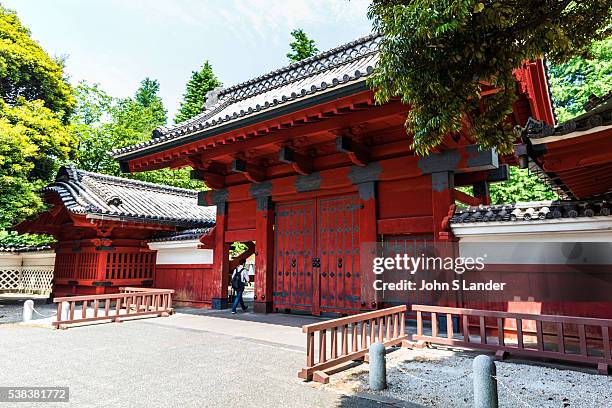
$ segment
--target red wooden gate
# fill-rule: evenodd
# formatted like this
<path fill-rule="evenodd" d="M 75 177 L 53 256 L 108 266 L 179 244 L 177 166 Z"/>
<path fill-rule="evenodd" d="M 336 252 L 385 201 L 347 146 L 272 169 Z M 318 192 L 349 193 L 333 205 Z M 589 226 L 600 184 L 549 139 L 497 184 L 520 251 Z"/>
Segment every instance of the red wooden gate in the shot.
<path fill-rule="evenodd" d="M 359 205 L 357 196 L 347 196 L 303 201 L 277 205 L 276 210 L 275 236 L 274 307 L 309 311 L 314 314 L 318 314 L 322 311 L 333 312 L 347 312 L 360 310 L 361 278 L 359 268 L 359 220 L 358 213 Z"/>
<path fill-rule="evenodd" d="M 320 199 L 318 203 L 318 251 L 321 261 L 321 267 L 318 272 L 320 277 L 320 310 L 339 312 L 359 309 L 361 300 L 361 289 L 359 247 L 359 205 L 357 196 L 345 196 L 341 197 Z"/>
<path fill-rule="evenodd" d="M 315 245 L 315 218 L 314 213 L 315 209 L 314 200 L 286 204 L 279 204 L 276 209 L 276 217 L 275 236 L 276 248 L 273 301 L 275 308 L 290 308 L 306 310 L 312 310 L 313 288 L 313 253 Z"/>

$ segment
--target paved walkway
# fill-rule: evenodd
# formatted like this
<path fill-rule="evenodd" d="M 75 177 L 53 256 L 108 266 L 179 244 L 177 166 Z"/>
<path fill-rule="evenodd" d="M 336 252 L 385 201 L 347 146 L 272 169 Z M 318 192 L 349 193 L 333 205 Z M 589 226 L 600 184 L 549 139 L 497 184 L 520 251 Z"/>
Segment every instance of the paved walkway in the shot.
<path fill-rule="evenodd" d="M 296 375 L 305 360 L 305 342 L 300 326 L 318 320 L 313 317 L 286 315 L 256 315 L 251 313 L 232 315 L 227 311 L 196 312 L 201 314 L 179 313 L 170 317 L 80 327 L 67 330 L 55 330 L 0 324 L 0 386 L 70 386 L 70 406 L 104 407 L 113 406 L 223 407 L 232 406 L 255 407 L 350 407 L 390 406 L 355 396 L 346 396 L 322 389 L 317 384 L 301 382 Z"/>

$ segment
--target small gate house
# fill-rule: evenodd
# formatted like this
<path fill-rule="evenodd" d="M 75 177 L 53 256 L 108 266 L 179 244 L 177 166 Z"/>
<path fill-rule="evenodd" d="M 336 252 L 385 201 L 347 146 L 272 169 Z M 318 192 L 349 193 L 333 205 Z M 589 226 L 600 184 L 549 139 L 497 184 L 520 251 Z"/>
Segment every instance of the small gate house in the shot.
<path fill-rule="evenodd" d="M 404 123 L 409 107 L 396 100 L 378 106 L 366 82 L 378 60 L 378 36 L 372 35 L 228 88 L 218 89 L 208 94 L 206 105 L 200 115 L 177 125 L 155 129 L 152 140 L 113 151 L 123 171 L 129 173 L 164 168 L 193 167 L 193 178 L 202 180 L 211 190 L 197 193 L 205 225 L 213 224 L 210 209 L 216 207 L 216 227 L 202 238 L 214 250 L 209 282 L 212 307 L 226 308 L 230 267 L 229 250 L 231 242 L 255 242 L 255 312 L 291 309 L 317 314 L 324 312 L 351 313 L 378 308 L 381 304 L 372 284 L 374 275 L 361 270 L 359 258 L 362 246 L 373 242 L 413 239 L 441 242 L 453 240 L 449 221 L 453 214 L 455 200 L 488 202 L 488 183 L 507 179 L 507 164 L 517 164 L 514 156 L 502 157 L 494 150 L 480 150 L 469 135 L 470 119 L 466 113 L 463 131 L 447 136 L 438 151 L 426 157 L 418 157 L 411 149 L 411 136 L 406 134 Z M 530 117 L 552 126 L 554 120 L 543 61 L 532 61 L 516 70 L 516 88 L 517 100 L 508 121 L 523 127 Z M 127 223 L 145 239 L 146 231 L 165 225 L 157 218 L 146 223 L 140 219 L 120 222 Z M 474 197 L 458 192 L 456 186 L 474 186 Z M 91 229 L 99 231 L 106 216 L 82 222 L 94 223 Z M 483 97 L 499 91 L 490 85 L 483 84 Z M 181 225 L 198 223 L 195 211 L 189 220 L 175 220 Z"/>
<path fill-rule="evenodd" d="M 161 234 L 181 235 L 184 230 L 203 232 L 215 225 L 215 208 L 197 205 L 197 191 L 176 188 L 84 171 L 69 165 L 61 168 L 54 183 L 44 188 L 44 199 L 49 208 L 35 219 L 21 223 L 15 228 L 20 232 L 44 233 L 51 235 L 57 239 L 52 296 L 61 296 L 77 294 L 99 294 L 117 292 L 119 286 L 153 286 L 157 267 L 157 251 L 150 248 L 148 242 Z M 188 262 L 192 268 L 209 268 L 210 253 L 199 253 L 197 246 L 192 244 L 189 248 Z M 160 279 L 164 278 L 169 269 L 160 267 Z M 180 255 L 174 264 L 182 263 Z"/>

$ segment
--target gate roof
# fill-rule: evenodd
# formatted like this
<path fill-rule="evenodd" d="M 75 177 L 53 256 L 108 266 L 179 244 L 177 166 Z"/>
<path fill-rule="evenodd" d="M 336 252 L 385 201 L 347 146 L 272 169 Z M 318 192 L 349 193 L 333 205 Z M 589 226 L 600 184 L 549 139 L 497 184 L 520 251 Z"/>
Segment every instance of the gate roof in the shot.
<path fill-rule="evenodd" d="M 207 103 L 203 112 L 194 118 L 170 127 L 161 127 L 155 130 L 151 140 L 112 151 L 114 156 L 120 162 L 162 150 L 168 147 L 189 142 L 196 138 L 203 138 L 221 131 L 231 124 L 242 126 L 259 121 L 264 115 L 284 108 L 297 110 L 304 107 L 301 103 L 323 94 L 336 94 L 342 90 L 349 94 L 367 90 L 365 80 L 373 71 L 378 59 L 378 44 L 381 37 L 377 35 L 370 35 L 325 52 L 228 88 L 216 90 L 207 95 Z"/>

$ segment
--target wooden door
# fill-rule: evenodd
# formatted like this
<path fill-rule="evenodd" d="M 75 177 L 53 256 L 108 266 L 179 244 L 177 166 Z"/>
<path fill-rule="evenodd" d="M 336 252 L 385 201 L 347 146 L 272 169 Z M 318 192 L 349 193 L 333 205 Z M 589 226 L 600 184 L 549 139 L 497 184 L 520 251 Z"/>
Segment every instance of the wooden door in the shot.
<path fill-rule="evenodd" d="M 359 309 L 361 301 L 361 282 L 359 244 L 359 210 L 360 206 L 356 195 L 318 199 L 318 251 L 321 266 L 318 271 L 320 295 L 320 311 L 344 313 Z"/>
<path fill-rule="evenodd" d="M 275 251 L 273 304 L 276 309 L 286 308 L 312 311 L 313 305 L 313 274 L 312 261 L 315 245 L 315 203 L 312 199 L 307 201 L 276 205 L 275 221 Z"/>
<path fill-rule="evenodd" d="M 360 310 L 361 296 L 361 283 L 359 241 L 359 203 L 356 195 L 351 195 L 282 204 L 276 205 L 275 226 L 275 249 L 273 305 L 275 309 L 292 309 L 305 310 L 315 314 L 326 312 L 348 313 Z"/>

